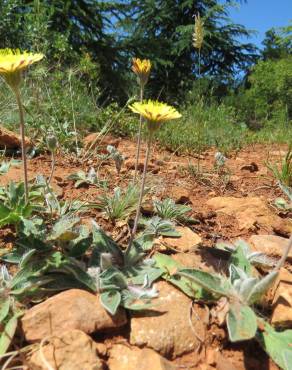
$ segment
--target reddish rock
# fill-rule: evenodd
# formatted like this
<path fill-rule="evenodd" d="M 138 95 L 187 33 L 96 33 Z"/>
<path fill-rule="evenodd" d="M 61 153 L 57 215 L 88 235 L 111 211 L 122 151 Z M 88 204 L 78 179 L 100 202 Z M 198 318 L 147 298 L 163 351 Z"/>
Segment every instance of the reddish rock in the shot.
<path fill-rule="evenodd" d="M 239 230 L 252 230 L 258 227 L 264 228 L 265 230 L 272 231 L 275 226 L 279 224 L 282 220 L 279 216 L 273 213 L 272 211 L 261 198 L 257 197 L 236 198 L 234 197 L 216 197 L 207 201 L 207 205 L 214 209 L 217 213 L 221 213 L 226 214 L 230 216 L 234 216 L 237 220 L 239 225 Z M 286 225 L 292 233 L 292 222 L 286 219 Z"/>
<path fill-rule="evenodd" d="M 147 310 L 138 313 L 132 312 L 131 322 L 130 343 L 136 346 L 142 347 L 146 346 L 152 348 L 163 356 L 173 358 L 192 351 L 197 348 L 201 344 L 198 338 L 204 338 L 205 328 L 207 317 L 206 312 L 198 304 L 194 308 L 196 315 L 192 315 L 192 328 L 190 324 L 190 305 L 192 301 L 180 291 L 166 282 L 162 281 L 155 284 L 159 292 L 159 297 L 153 301 L 154 306 L 152 310 Z M 197 333 L 194 335 L 193 329 Z"/>
<path fill-rule="evenodd" d="M 65 331 L 76 329 L 81 330 L 87 334 L 123 326 L 127 321 L 124 309 L 120 309 L 115 316 L 111 316 L 103 307 L 100 302 L 99 297 L 86 291 L 76 289 L 72 289 L 58 294 L 35 306 L 27 311 L 21 320 L 23 332 L 27 341 L 32 342 L 39 341 L 48 336 L 61 334 Z"/>
<path fill-rule="evenodd" d="M 168 191 L 167 196 L 175 201 L 175 203 L 180 204 L 185 204 L 190 203 L 190 192 L 189 190 L 179 186 L 174 186 L 168 189 Z"/>
<path fill-rule="evenodd" d="M 278 278 L 274 286 L 273 311 L 271 319 L 271 323 L 276 326 L 291 328 L 292 324 L 292 274 L 283 267 L 280 271 Z"/>
<path fill-rule="evenodd" d="M 14 149 L 21 148 L 21 140 L 20 135 L 15 133 L 0 125 L 0 148 L 3 149 L 7 148 L 8 149 Z M 25 141 L 26 147 L 31 147 L 33 146 L 32 142 L 29 138 L 25 137 Z"/>
<path fill-rule="evenodd" d="M 52 181 L 51 186 L 53 190 L 53 191 L 58 198 L 62 198 L 64 194 L 64 189 L 59 185 L 55 182 L 53 182 Z"/>
<path fill-rule="evenodd" d="M 135 159 L 128 159 L 125 161 L 125 165 L 126 169 L 130 170 L 134 170 L 135 168 Z M 138 163 L 138 167 L 137 167 L 139 172 L 143 172 L 144 166 L 144 158 L 140 158 Z M 147 170 L 150 171 L 158 170 L 159 168 L 152 163 L 148 163 Z"/>
<path fill-rule="evenodd" d="M 218 350 L 216 353 L 216 369 L 219 370 L 238 370 L 239 367 L 237 366 L 240 364 L 235 363 L 237 362 L 233 363 L 232 359 L 230 359 L 224 356 Z"/>
<path fill-rule="evenodd" d="M 218 259 L 210 254 L 209 256 L 208 254 L 208 259 L 206 259 L 206 257 L 200 253 L 194 253 L 190 252 L 188 253 L 175 253 L 171 255 L 172 260 L 173 259 L 184 267 L 187 268 L 199 268 L 206 272 L 215 273 L 215 268 L 214 270 L 213 266 L 221 266 L 225 263 L 223 261 Z"/>
<path fill-rule="evenodd" d="M 175 228 L 181 235 L 181 237 L 163 237 L 159 238 L 161 244 L 175 249 L 181 252 L 187 252 L 192 249 L 198 246 L 202 241 L 201 237 L 190 229 L 191 228 L 179 226 Z"/>
<path fill-rule="evenodd" d="M 29 359 L 30 370 L 48 370 L 49 367 L 46 365 L 45 361 L 50 365 L 52 369 L 65 370 L 103 370 L 104 368 L 102 361 L 97 356 L 95 344 L 92 339 L 83 332 L 79 330 L 72 330 L 54 337 L 48 338 L 49 343 L 43 346 L 41 350 L 35 351 L 30 360 Z"/>
<path fill-rule="evenodd" d="M 108 362 L 109 370 L 171 370 L 175 370 L 176 366 L 172 365 L 171 363 L 154 351 L 152 349 L 146 348 L 141 349 L 137 347 L 131 347 L 120 344 L 116 344 L 110 351 L 110 356 Z"/>
<path fill-rule="evenodd" d="M 281 257 L 288 243 L 289 239 L 274 235 L 254 235 L 249 238 L 249 243 L 253 251 L 257 251 L 262 252 L 270 256 L 275 257 Z M 292 250 L 290 250 L 290 252 L 288 256 L 288 260 L 292 260 Z"/>

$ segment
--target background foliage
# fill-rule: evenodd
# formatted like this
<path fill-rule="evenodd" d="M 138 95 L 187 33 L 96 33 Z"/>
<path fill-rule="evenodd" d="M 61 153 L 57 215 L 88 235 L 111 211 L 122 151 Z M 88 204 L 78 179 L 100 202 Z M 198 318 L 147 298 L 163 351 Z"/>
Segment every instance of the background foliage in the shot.
<path fill-rule="evenodd" d="M 136 123 L 123 107 L 127 101 L 138 94 L 136 80 L 130 69 L 131 58 L 135 56 L 152 59 L 153 68 L 145 97 L 158 98 L 178 106 L 184 113 L 182 130 L 170 124 L 160 134 L 159 140 L 168 147 L 190 151 L 199 150 L 208 145 L 235 146 L 247 141 L 276 140 L 291 140 L 292 89 L 291 85 L 292 73 L 291 57 L 292 49 L 292 24 L 276 29 L 268 30 L 261 51 L 247 41 L 250 33 L 244 26 L 236 24 L 228 17 L 228 9 L 232 5 L 230 1 L 206 0 L 147 0 L 143 1 L 129 0 L 104 1 L 92 0 L 82 1 L 70 0 L 6 0 L 1 2 L 0 15 L 0 47 L 10 47 L 42 52 L 47 56 L 45 62 L 30 71 L 23 85 L 28 127 L 41 140 L 49 129 L 54 130 L 63 146 L 69 150 L 76 137 L 72 128 L 77 125 L 79 138 L 87 130 L 99 130 L 108 125 L 115 133 L 122 135 L 135 134 Z M 12 128 L 15 124 L 13 101 L 5 85 L 0 84 L 0 105 L 1 121 Z M 199 75 L 199 54 L 192 44 L 192 35 L 194 28 L 194 16 L 199 13 L 204 20 L 205 38 L 201 53 Z"/>

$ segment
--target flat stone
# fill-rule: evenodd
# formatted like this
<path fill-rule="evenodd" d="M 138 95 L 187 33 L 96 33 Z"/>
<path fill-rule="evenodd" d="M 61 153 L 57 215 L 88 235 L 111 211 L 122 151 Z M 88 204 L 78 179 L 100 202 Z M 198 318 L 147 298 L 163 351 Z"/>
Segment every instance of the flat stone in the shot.
<path fill-rule="evenodd" d="M 202 241 L 201 237 L 190 229 L 191 228 L 180 226 L 176 227 L 176 229 L 181 235 L 181 237 L 163 237 L 160 239 L 162 245 L 165 245 L 170 247 L 176 249 L 181 252 L 186 252 L 190 250 L 199 245 Z"/>
<path fill-rule="evenodd" d="M 271 323 L 276 326 L 283 327 L 292 328 L 292 274 L 283 267 L 280 271 L 279 275 L 274 287 L 275 292 L 273 302 L 273 311 L 271 319 Z"/>
<path fill-rule="evenodd" d="M 9 130 L 1 125 L 0 126 L 0 148 L 2 149 L 6 148 L 7 149 L 14 149 L 21 148 L 21 139 L 20 135 L 15 133 L 15 132 Z M 26 147 L 32 147 L 33 145 L 31 140 L 27 137 L 25 137 L 25 143 Z"/>
<path fill-rule="evenodd" d="M 277 257 L 281 257 L 286 247 L 289 240 L 289 239 L 274 235 L 252 235 L 249 239 L 249 243 L 253 251 L 257 251 L 262 252 L 268 255 L 268 256 Z M 292 251 L 291 249 L 288 256 L 288 260 L 292 260 Z"/>
<path fill-rule="evenodd" d="M 237 219 L 239 226 L 239 230 L 253 230 L 260 227 L 270 232 L 284 222 L 278 215 L 274 214 L 264 201 L 264 200 L 259 197 L 247 197 L 243 198 L 229 197 L 215 197 L 208 200 L 206 204 L 217 212 L 233 216 Z M 292 224 L 291 220 L 285 220 L 286 227 L 292 232 Z"/>
<path fill-rule="evenodd" d="M 125 166 L 127 170 L 134 170 L 135 168 L 135 159 L 127 159 L 125 162 Z M 144 161 L 143 157 L 139 159 L 138 166 L 137 168 L 139 172 L 143 172 L 144 166 Z M 151 171 L 158 167 L 151 163 L 148 163 L 147 170 Z"/>
<path fill-rule="evenodd" d="M 218 350 L 216 353 L 216 369 L 219 370 L 238 370 L 239 367 L 235 366 L 238 364 L 232 362 L 232 359 L 230 359 L 224 356 Z M 238 365 L 240 366 L 239 363 Z"/>
<path fill-rule="evenodd" d="M 62 198 L 64 194 L 64 189 L 54 181 L 54 182 L 51 183 L 51 188 L 52 186 L 53 191 L 58 198 Z"/>
<path fill-rule="evenodd" d="M 178 369 L 168 361 L 152 349 L 146 348 L 141 349 L 137 347 L 130 347 L 122 344 L 114 345 L 110 351 L 110 355 L 108 363 L 109 370 L 172 370 Z"/>
<path fill-rule="evenodd" d="M 23 330 L 25 337 L 28 342 L 34 342 L 39 341 L 46 337 L 53 335 L 60 335 L 65 331 L 76 329 L 80 330 L 88 334 L 115 328 L 123 326 L 127 321 L 124 309 L 119 309 L 116 315 L 112 316 L 105 310 L 101 304 L 98 296 L 82 290 L 76 289 L 72 289 L 60 293 L 33 307 L 26 312 L 21 320 Z"/>
<path fill-rule="evenodd" d="M 198 304 L 194 308 L 196 315 L 192 315 L 192 328 L 190 324 L 190 309 L 191 299 L 171 285 L 164 281 L 160 281 L 155 285 L 159 292 L 159 297 L 153 301 L 154 306 L 152 310 L 147 310 L 137 313 L 131 311 L 131 321 L 130 344 L 142 347 L 146 346 L 152 348 L 163 356 L 169 358 L 173 358 L 192 351 L 200 346 L 200 340 L 197 338 L 204 338 L 205 328 L 205 322 L 208 320 L 206 312 Z"/>
<path fill-rule="evenodd" d="M 198 268 L 198 266 L 204 271 L 212 273 L 215 273 L 215 268 L 214 270 L 213 266 L 221 265 L 224 263 L 223 262 L 210 254 L 209 256 L 208 254 L 208 259 L 206 259 L 206 257 L 200 253 L 194 253 L 190 252 L 188 253 L 184 253 L 180 252 L 182 253 L 175 253 L 171 255 L 171 258 L 186 268 Z"/>
<path fill-rule="evenodd" d="M 175 203 L 180 204 L 185 204 L 190 203 L 190 191 L 187 189 L 180 186 L 174 186 L 168 189 L 167 190 L 167 196 L 175 201 Z"/>
<path fill-rule="evenodd" d="M 109 135 L 103 136 L 105 135 L 100 135 L 100 133 L 92 133 L 88 135 L 83 139 L 83 145 L 85 149 L 86 150 L 98 148 L 100 152 L 107 153 L 107 145 L 111 145 L 117 148 L 119 146 L 120 140 L 121 139 Z"/>
<path fill-rule="evenodd" d="M 59 336 L 55 336 L 51 338 L 48 338 L 49 343 L 43 346 L 41 351 L 39 350 L 34 353 L 29 361 L 29 370 L 48 370 L 48 366 L 45 364 L 44 359 L 50 365 L 52 369 L 65 370 L 103 370 L 104 368 L 102 361 L 98 357 L 96 351 L 95 344 L 91 338 L 83 332 L 79 330 L 72 330 L 64 333 Z"/>

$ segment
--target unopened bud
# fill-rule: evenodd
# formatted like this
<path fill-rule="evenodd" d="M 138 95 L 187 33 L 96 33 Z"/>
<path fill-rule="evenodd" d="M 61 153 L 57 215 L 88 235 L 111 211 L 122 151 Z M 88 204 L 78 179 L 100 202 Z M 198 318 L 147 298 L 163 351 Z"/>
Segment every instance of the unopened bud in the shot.
<path fill-rule="evenodd" d="M 47 141 L 47 145 L 48 149 L 52 152 L 55 152 L 57 147 L 57 139 L 55 135 L 53 134 L 48 134 L 46 141 Z"/>

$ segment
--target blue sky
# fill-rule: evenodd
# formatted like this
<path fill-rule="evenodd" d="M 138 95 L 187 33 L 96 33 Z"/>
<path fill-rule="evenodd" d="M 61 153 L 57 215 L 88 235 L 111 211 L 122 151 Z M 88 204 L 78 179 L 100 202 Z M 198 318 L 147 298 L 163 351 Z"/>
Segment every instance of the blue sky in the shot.
<path fill-rule="evenodd" d="M 261 43 L 264 38 L 264 35 L 267 30 L 273 27 L 280 27 L 288 25 L 288 21 L 292 19 L 292 0 L 248 0 L 248 3 L 243 3 L 237 8 L 231 8 L 230 13 L 230 18 L 235 22 L 243 25 L 250 29 L 258 31 L 258 35 L 253 35 L 250 41 L 254 43 L 259 47 L 262 47 Z"/>

